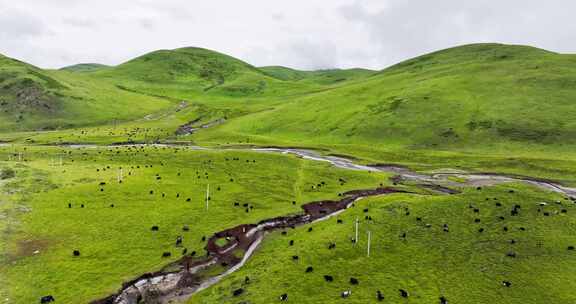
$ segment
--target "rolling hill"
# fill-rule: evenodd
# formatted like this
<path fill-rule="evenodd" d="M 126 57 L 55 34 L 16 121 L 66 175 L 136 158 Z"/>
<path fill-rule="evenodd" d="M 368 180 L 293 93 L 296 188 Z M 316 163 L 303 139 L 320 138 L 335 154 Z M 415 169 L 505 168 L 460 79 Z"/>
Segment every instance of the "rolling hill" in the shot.
<path fill-rule="evenodd" d="M 0 55 L 0 103 L 2 107 L 0 125 L 0 130 L 6 131 L 27 130 L 48 130 L 68 128 L 76 126 L 104 124 L 116 120 L 129 120 L 143 117 L 148 114 L 170 106 L 171 102 L 165 100 L 124 91 L 108 83 L 76 73 L 64 71 L 49 71 Z"/>
<path fill-rule="evenodd" d="M 192 47 L 170 50 L 161 50 L 148 53 L 112 68 L 92 73 L 97 77 L 136 91 L 184 99 L 197 98 L 210 99 L 244 97 L 250 96 L 254 97 L 283 95 L 318 88 L 318 85 L 296 83 L 272 77 L 251 65 L 233 57 L 207 49 Z"/>
<path fill-rule="evenodd" d="M 362 79 L 369 77 L 376 73 L 376 71 L 358 68 L 348 69 L 332 69 L 312 71 L 303 71 L 281 66 L 268 66 L 259 68 L 260 70 L 269 75 L 278 79 L 290 81 L 299 81 L 316 83 L 321 84 L 333 84 L 348 81 Z"/>
<path fill-rule="evenodd" d="M 113 75 L 123 78 L 129 78 L 137 80 L 167 83 L 178 82 L 190 82 L 199 81 L 214 84 L 221 83 L 232 80 L 241 75 L 247 73 L 252 73 L 261 74 L 259 71 L 248 64 L 237 59 L 220 53 L 205 49 L 189 47 L 172 50 L 159 50 L 138 57 L 128 61 L 113 68 L 112 70 L 101 73 L 106 76 Z"/>
<path fill-rule="evenodd" d="M 368 146 L 375 148 L 395 148 L 466 150 L 488 150 L 501 146 L 520 148 L 524 146 L 555 147 L 570 146 L 576 143 L 576 111 L 575 103 L 576 56 L 559 54 L 527 46 L 496 44 L 473 44 L 443 50 L 405 61 L 378 72 L 360 69 L 315 71 L 301 71 L 278 66 L 258 68 L 230 56 L 200 48 L 185 48 L 152 52 L 114 67 L 76 66 L 64 71 L 46 71 L 3 56 L 0 70 L 2 83 L 3 121 L 1 129 L 55 129 L 76 126 L 102 124 L 116 119 L 125 120 L 135 119 L 162 110 L 183 100 L 203 104 L 217 112 L 232 113 L 225 123 L 197 134 L 193 139 L 199 142 L 230 143 L 245 141 L 250 138 L 250 143 L 298 145 L 310 144 Z"/>
<path fill-rule="evenodd" d="M 0 95 L 3 114 L 12 114 L 21 115 L 25 112 L 29 112 L 44 111 L 48 113 L 57 109 L 59 105 L 57 92 L 66 88 L 64 84 L 49 76 L 39 69 L 35 67 L 13 59 L 0 55 Z"/>
<path fill-rule="evenodd" d="M 434 149 L 480 147 L 496 143 L 525 145 L 574 144 L 576 136 L 576 88 L 576 56 L 559 54 L 531 47 L 499 44 L 474 44 L 443 50 L 406 61 L 386 69 L 367 79 L 329 90 L 295 99 L 272 110 L 243 117 L 213 130 L 215 136 L 221 137 L 227 134 L 253 136 L 255 140 L 273 140 L 295 143 L 353 144 L 377 146 L 393 146 Z"/>
<path fill-rule="evenodd" d="M 64 67 L 59 70 L 61 70 L 75 72 L 91 72 L 103 69 L 105 69 L 111 67 L 106 65 L 95 63 L 80 63 L 82 64 L 77 64 L 69 66 Z"/>

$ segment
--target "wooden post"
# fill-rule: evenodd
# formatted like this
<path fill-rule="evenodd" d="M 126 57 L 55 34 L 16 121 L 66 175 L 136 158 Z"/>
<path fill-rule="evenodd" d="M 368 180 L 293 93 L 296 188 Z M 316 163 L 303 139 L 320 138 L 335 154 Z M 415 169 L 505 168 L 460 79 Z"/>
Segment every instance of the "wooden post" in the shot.
<path fill-rule="evenodd" d="M 370 257 L 370 253 L 371 239 L 371 233 L 372 232 L 368 231 L 368 236 L 367 251 L 367 257 Z"/>
<path fill-rule="evenodd" d="M 354 244 L 356 245 L 358 243 L 359 233 L 359 221 L 358 217 L 356 217 L 355 224 L 355 235 Z"/>
<path fill-rule="evenodd" d="M 206 200 L 206 209 L 208 212 L 209 204 L 209 184 L 207 184 Z"/>

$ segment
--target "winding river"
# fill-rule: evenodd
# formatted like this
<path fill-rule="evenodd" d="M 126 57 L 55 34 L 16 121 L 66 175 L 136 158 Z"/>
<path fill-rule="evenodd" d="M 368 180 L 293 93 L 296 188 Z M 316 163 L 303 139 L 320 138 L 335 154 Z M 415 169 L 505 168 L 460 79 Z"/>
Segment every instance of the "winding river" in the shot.
<path fill-rule="evenodd" d="M 158 272 L 145 274 L 129 282 L 124 283 L 122 287 L 117 293 L 103 299 L 93 301 L 92 304 L 134 304 L 151 302 L 158 303 L 172 303 L 186 300 L 194 294 L 215 284 L 228 275 L 241 268 L 254 253 L 267 233 L 274 230 L 281 230 L 320 221 L 343 212 L 357 201 L 367 197 L 406 191 L 391 187 L 381 187 L 374 189 L 355 190 L 344 193 L 339 201 L 320 201 L 308 203 L 302 206 L 303 213 L 264 220 L 255 224 L 245 224 L 215 233 L 208 241 L 206 246 L 207 256 L 196 258 L 185 256 Z M 576 188 L 570 188 L 549 180 L 521 176 L 490 173 L 471 173 L 462 171 L 447 169 L 428 174 L 414 171 L 406 167 L 397 165 L 364 165 L 343 157 L 327 156 L 311 150 L 287 148 L 248 148 L 242 149 L 234 148 L 238 150 L 249 150 L 264 153 L 278 153 L 295 155 L 308 160 L 326 162 L 341 169 L 394 173 L 394 181 L 401 183 L 409 181 L 418 186 L 444 193 L 459 193 L 452 188 L 467 187 L 478 187 L 515 182 L 529 184 L 544 190 L 556 192 L 572 198 L 576 202 Z M 223 266 L 227 269 L 222 273 L 207 277 L 200 275 L 203 270 Z M 217 150 L 203 147 L 159 144 L 155 147 L 177 147 L 198 150 Z M 98 146 L 76 145 L 67 147 L 78 148 L 97 148 Z M 218 245 L 217 240 L 226 239 L 227 243 L 222 246 Z M 244 253 L 240 258 L 233 253 L 240 249 Z M 125 147 L 131 145 L 117 145 L 105 147 Z"/>

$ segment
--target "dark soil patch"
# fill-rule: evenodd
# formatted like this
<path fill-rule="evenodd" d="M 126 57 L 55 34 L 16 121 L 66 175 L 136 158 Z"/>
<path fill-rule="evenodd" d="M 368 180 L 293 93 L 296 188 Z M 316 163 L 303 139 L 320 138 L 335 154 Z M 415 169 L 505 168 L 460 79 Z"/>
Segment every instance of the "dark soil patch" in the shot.
<path fill-rule="evenodd" d="M 35 240 L 21 240 L 16 243 L 16 248 L 15 253 L 8 255 L 8 260 L 13 261 L 18 259 L 27 257 L 32 256 L 36 253 L 41 253 L 47 250 L 50 246 L 54 244 L 54 242 L 50 240 L 42 239 L 37 239 Z"/>

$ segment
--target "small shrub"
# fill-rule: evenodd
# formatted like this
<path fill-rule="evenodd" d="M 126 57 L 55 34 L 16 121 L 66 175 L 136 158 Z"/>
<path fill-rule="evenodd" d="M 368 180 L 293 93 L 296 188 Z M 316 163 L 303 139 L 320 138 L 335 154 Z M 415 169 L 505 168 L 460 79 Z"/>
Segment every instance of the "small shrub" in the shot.
<path fill-rule="evenodd" d="M 0 179 L 3 180 L 15 177 L 15 172 L 13 169 L 9 168 L 5 168 L 0 171 Z"/>

